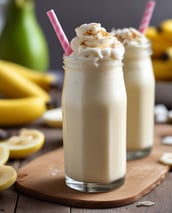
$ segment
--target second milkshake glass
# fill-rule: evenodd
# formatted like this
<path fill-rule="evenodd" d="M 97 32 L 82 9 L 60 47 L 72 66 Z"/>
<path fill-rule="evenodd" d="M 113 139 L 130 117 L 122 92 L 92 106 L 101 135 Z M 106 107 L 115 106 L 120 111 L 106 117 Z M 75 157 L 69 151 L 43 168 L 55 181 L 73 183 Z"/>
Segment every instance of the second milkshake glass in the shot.
<path fill-rule="evenodd" d="M 124 61 L 124 77 L 126 86 L 127 94 L 127 101 L 128 99 L 127 106 L 127 160 L 143 157 L 148 155 L 152 149 L 154 137 L 154 96 L 155 84 L 151 60 L 150 56 L 151 52 L 150 44 L 148 43 L 142 47 L 126 46 L 126 51 Z"/>
<path fill-rule="evenodd" d="M 140 33 L 136 30 L 132 28 L 127 29 L 119 30 L 117 34 L 120 39 L 125 46 L 124 65 L 124 78 L 126 87 L 127 95 L 127 159 L 130 160 L 146 156 L 150 153 L 153 145 L 154 135 L 154 108 L 155 86 L 155 82 L 152 65 L 151 56 L 151 46 L 149 42 L 144 35 Z"/>
<path fill-rule="evenodd" d="M 149 155 L 153 145 L 154 137 L 154 107 L 155 85 L 154 75 L 153 71 L 151 57 L 151 53 L 152 53 L 150 44 L 148 40 L 144 35 L 133 28 L 125 28 L 116 30 L 113 34 L 118 37 L 120 41 L 124 44 L 125 49 L 124 60 L 124 68 L 123 66 L 124 74 L 124 79 L 126 87 L 127 95 L 127 159 L 130 160 L 135 159 Z"/>

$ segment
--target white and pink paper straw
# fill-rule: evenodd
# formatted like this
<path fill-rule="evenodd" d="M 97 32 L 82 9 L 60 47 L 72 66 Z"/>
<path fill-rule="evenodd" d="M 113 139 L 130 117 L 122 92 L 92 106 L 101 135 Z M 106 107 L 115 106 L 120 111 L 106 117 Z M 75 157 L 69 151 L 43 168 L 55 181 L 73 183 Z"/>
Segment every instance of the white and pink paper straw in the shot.
<path fill-rule="evenodd" d="M 54 10 L 49 10 L 47 13 L 47 14 L 52 25 L 59 40 L 61 44 L 63 49 L 64 49 L 65 55 L 67 55 L 67 56 L 71 54 L 72 50 L 70 46 L 69 42 L 64 32 L 58 19 L 55 14 Z"/>
<path fill-rule="evenodd" d="M 144 32 L 147 28 L 148 27 L 153 13 L 156 3 L 154 0 L 151 0 L 147 2 L 143 16 L 138 30 L 140 31 L 138 32 L 144 33 Z"/>

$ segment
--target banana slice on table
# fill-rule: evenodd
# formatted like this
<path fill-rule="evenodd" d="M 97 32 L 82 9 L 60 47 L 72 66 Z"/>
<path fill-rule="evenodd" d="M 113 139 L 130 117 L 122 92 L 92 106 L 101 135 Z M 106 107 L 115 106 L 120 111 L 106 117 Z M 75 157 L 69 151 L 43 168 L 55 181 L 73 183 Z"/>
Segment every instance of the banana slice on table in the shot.
<path fill-rule="evenodd" d="M 163 154 L 160 159 L 160 162 L 166 165 L 172 166 L 172 152 L 167 152 Z"/>
<path fill-rule="evenodd" d="M 45 112 L 43 116 L 43 119 L 45 123 L 46 124 L 51 127 L 62 127 L 62 109 L 60 108 L 54 108 L 56 109 L 51 109 Z"/>
<path fill-rule="evenodd" d="M 9 148 L 10 152 L 10 158 L 23 158 L 28 156 L 40 150 L 44 144 L 44 140 L 45 140 L 44 134 L 38 130 L 32 129 L 23 129 L 19 132 L 21 133 L 17 136 L 13 136 L 4 142 L 2 143 L 5 145 Z"/>
<path fill-rule="evenodd" d="M 8 161 L 10 152 L 8 147 L 3 144 L 0 144 L 0 166 L 4 164 Z M 1 175 L 0 177 L 1 179 Z"/>
<path fill-rule="evenodd" d="M 13 185 L 16 180 L 17 176 L 15 169 L 13 167 L 4 165 L 1 165 L 0 168 L 0 191 L 4 190 L 8 188 L 12 185 Z"/>

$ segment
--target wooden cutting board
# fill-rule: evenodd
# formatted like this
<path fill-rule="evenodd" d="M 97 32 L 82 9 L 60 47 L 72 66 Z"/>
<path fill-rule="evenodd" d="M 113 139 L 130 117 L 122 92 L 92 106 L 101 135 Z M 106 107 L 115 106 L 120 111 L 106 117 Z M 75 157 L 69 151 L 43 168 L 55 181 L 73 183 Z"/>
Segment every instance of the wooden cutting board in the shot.
<path fill-rule="evenodd" d="M 108 208 L 120 206 L 128 204 L 138 200 L 146 194 L 155 188 L 166 176 L 169 170 L 169 166 L 163 165 L 158 162 L 163 152 L 172 152 L 172 146 L 166 145 L 162 145 L 160 141 L 162 136 L 168 135 L 172 135 L 172 126 L 168 125 L 155 125 L 155 143 L 154 147 L 150 156 L 137 160 L 127 162 L 127 171 L 126 180 L 124 185 L 118 189 L 110 192 L 102 193 L 83 193 L 73 190 L 69 188 L 65 185 L 64 176 L 63 148 L 62 147 L 57 150 L 48 153 L 34 160 L 30 163 L 23 167 L 18 171 L 18 175 L 17 182 L 16 186 L 18 190 L 24 193 L 33 197 L 66 205 L 85 208 Z"/>

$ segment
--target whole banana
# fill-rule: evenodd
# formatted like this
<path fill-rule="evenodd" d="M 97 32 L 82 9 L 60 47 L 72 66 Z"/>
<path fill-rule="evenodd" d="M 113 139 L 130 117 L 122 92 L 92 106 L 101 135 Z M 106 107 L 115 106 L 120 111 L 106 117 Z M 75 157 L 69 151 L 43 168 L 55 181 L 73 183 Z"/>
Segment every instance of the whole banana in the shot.
<path fill-rule="evenodd" d="M 37 84 L 41 87 L 46 90 L 49 90 L 51 85 L 56 83 L 56 79 L 55 75 L 52 75 L 48 73 L 44 73 L 38 72 L 29 68 L 23 66 L 15 63 L 13 62 L 8 61 L 4 60 L 0 60 L 0 70 L 2 65 L 2 69 L 4 69 L 4 67 L 7 67 L 8 70 L 11 70 L 11 72 L 16 72 L 26 78 L 32 81 Z"/>
<path fill-rule="evenodd" d="M 50 97 L 48 93 L 40 87 L 31 81 L 21 75 L 13 70 L 8 66 L 1 64 L 0 69 L 0 78 L 1 82 L 0 83 L 0 93 L 10 98 L 20 98 L 32 96 L 34 97 L 35 96 L 41 97 L 44 101 L 49 101 L 50 99 Z"/>
<path fill-rule="evenodd" d="M 45 102 L 42 98 L 38 97 L 24 97 L 26 98 L 8 99 L 0 99 L 0 126 L 4 126 L 21 125 L 26 124 L 32 122 L 37 119 L 41 117 L 46 110 L 46 106 Z"/>
<path fill-rule="evenodd" d="M 164 52 L 162 56 L 162 58 L 168 61 L 169 59 L 172 64 L 172 46 L 170 47 L 168 47 Z"/>
<path fill-rule="evenodd" d="M 152 60 L 154 71 L 155 76 L 156 80 L 161 81 L 171 81 L 172 79 L 172 19 L 168 19 L 170 20 L 165 20 L 160 23 L 158 28 L 154 27 L 148 27 L 145 34 L 150 40 L 152 44 L 153 55 L 152 56 Z"/>
<path fill-rule="evenodd" d="M 171 81 L 172 79 L 172 60 L 166 60 L 168 61 L 160 59 L 159 59 L 156 59 L 152 60 L 153 67 L 156 80 L 163 81 Z"/>
<path fill-rule="evenodd" d="M 159 28 L 158 28 L 160 33 L 163 38 L 172 43 L 172 19 L 168 19 L 163 21 L 162 21 L 159 26 Z"/>
<path fill-rule="evenodd" d="M 172 45 L 169 41 L 165 40 L 161 35 L 161 34 L 157 29 L 157 28 L 150 26 L 152 27 L 148 27 L 148 28 L 145 33 L 145 34 L 151 42 L 152 45 L 153 55 L 154 58 L 161 57 L 164 52 L 165 52 L 168 47 Z"/>

